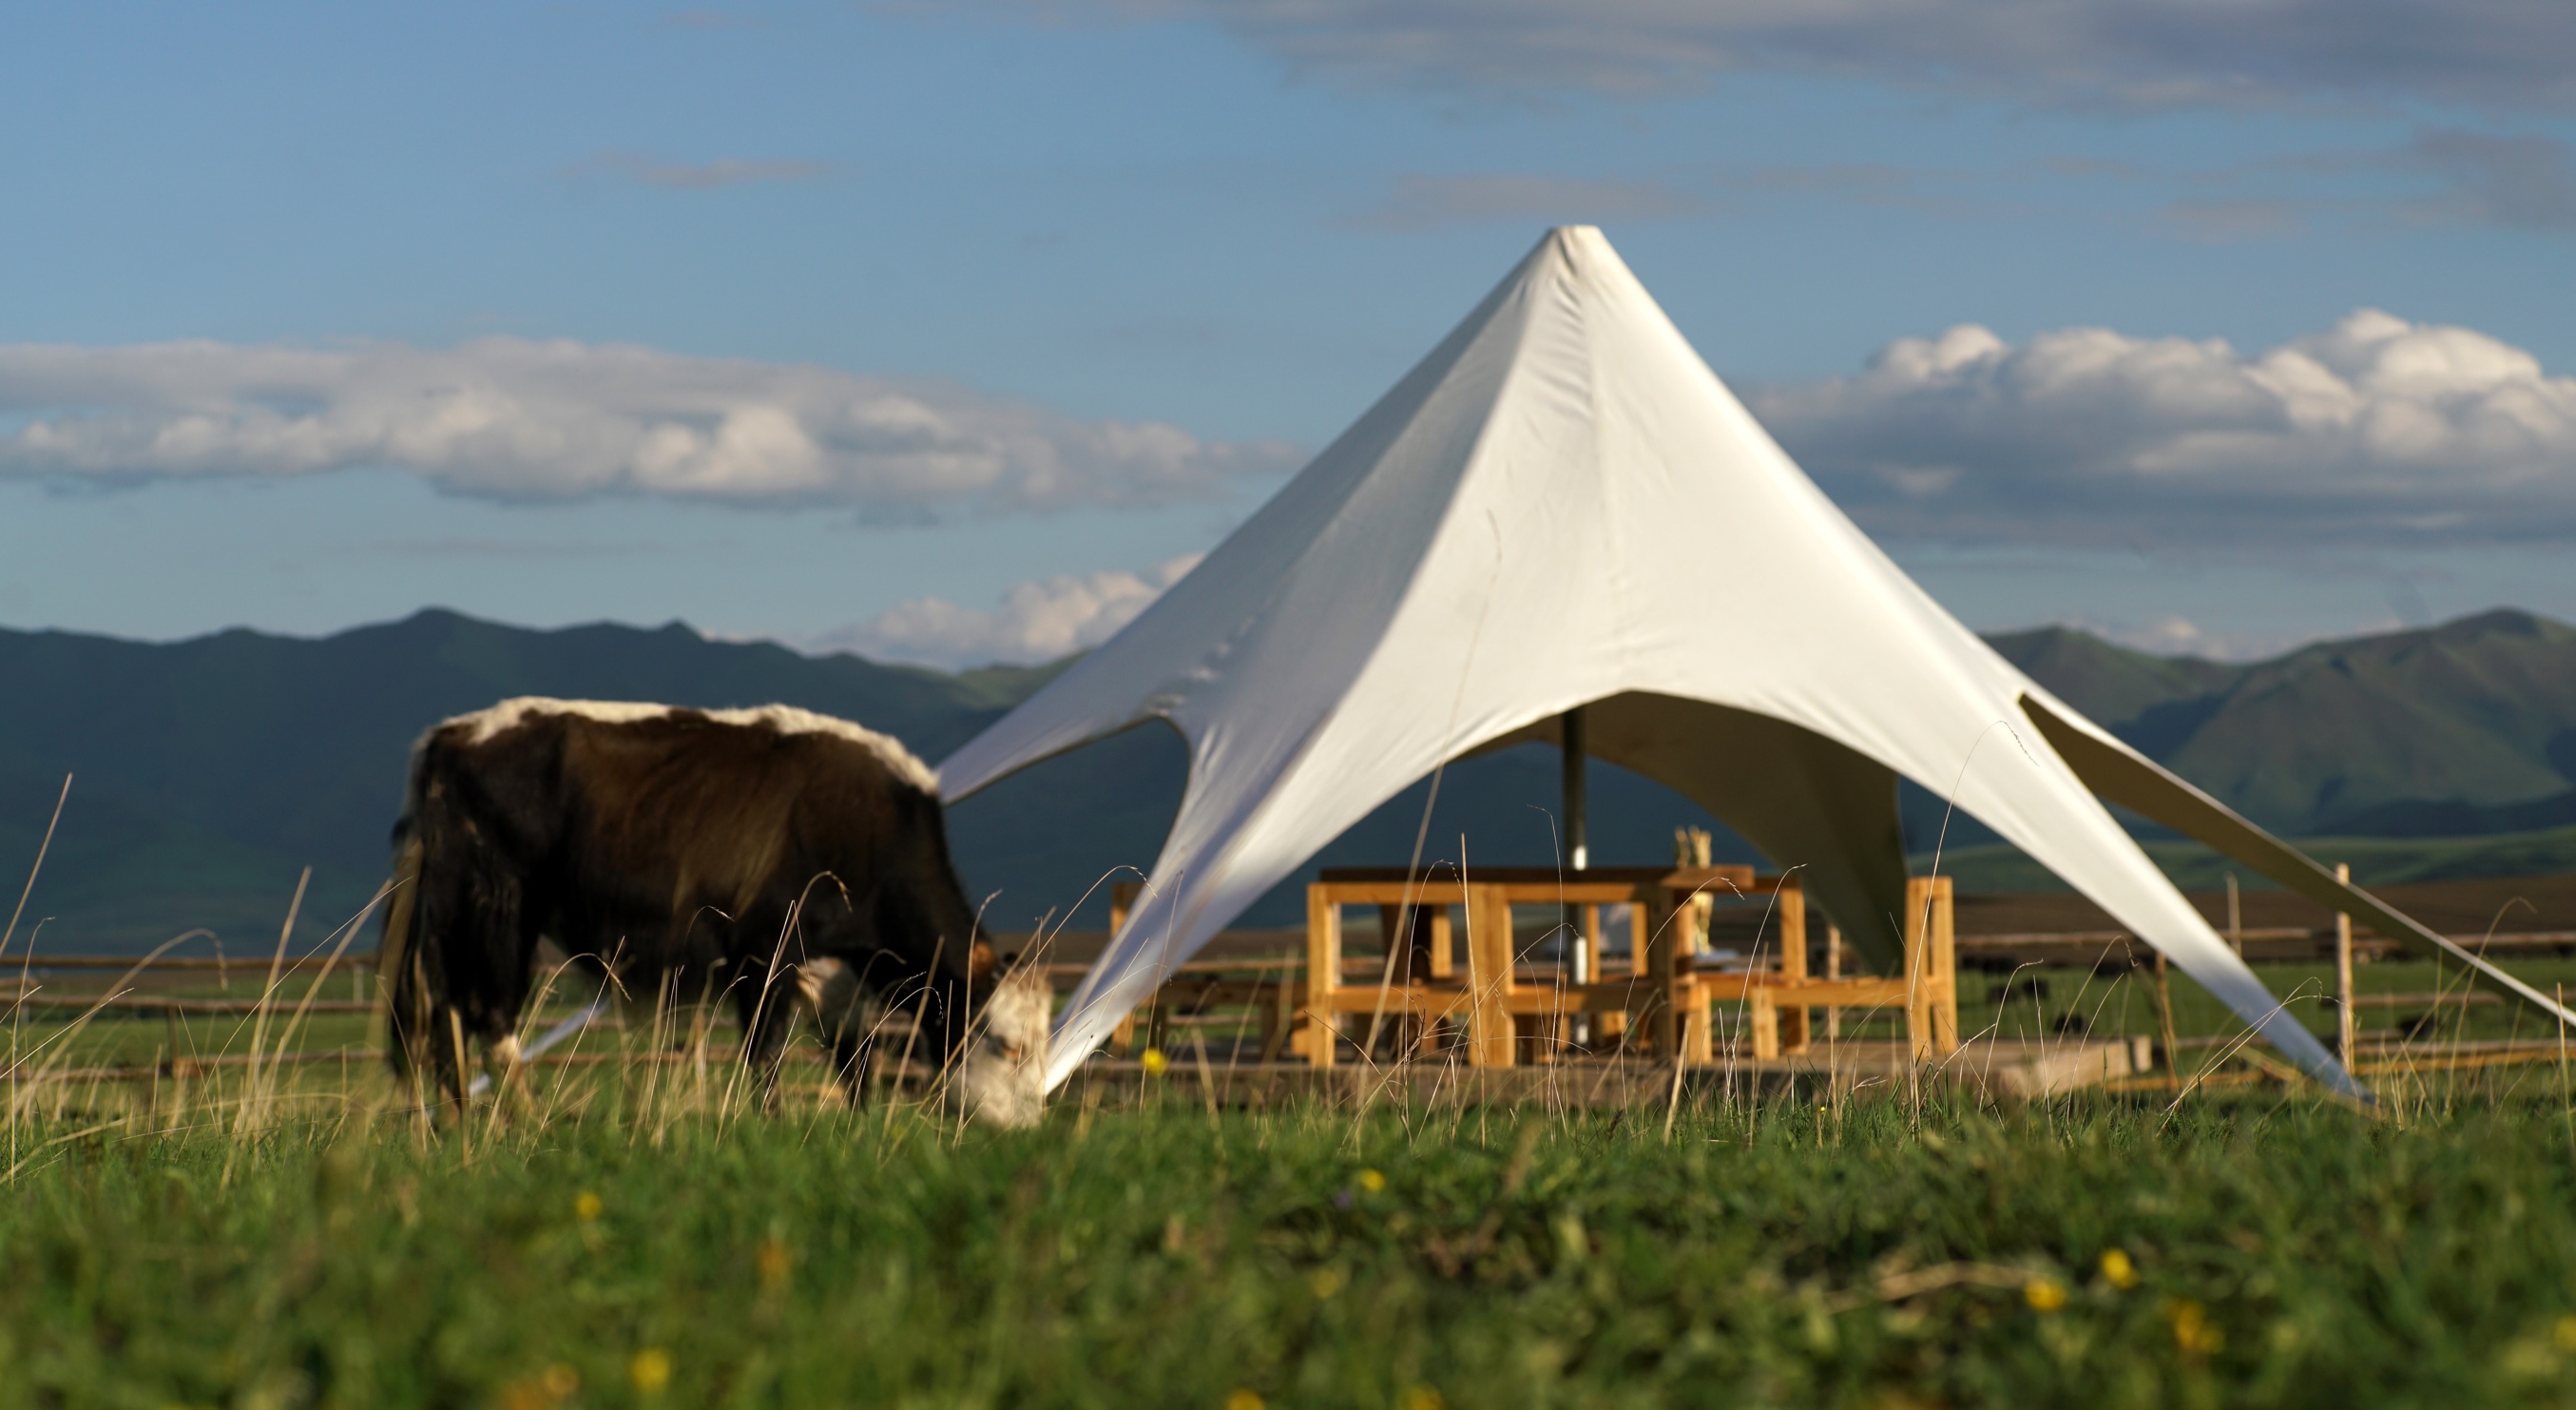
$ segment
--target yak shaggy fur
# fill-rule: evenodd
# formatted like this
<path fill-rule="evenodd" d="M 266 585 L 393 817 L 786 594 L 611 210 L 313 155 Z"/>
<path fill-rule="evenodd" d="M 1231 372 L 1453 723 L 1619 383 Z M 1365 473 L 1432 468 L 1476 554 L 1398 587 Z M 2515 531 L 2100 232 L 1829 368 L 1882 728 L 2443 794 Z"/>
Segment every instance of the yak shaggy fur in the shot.
<path fill-rule="evenodd" d="M 882 1014 L 916 1012 L 911 1056 L 947 1065 L 966 1058 L 955 1086 L 980 1093 L 970 1104 L 998 1120 L 1033 1121 L 1039 1072 L 1026 1060 L 1028 1015 L 1014 1011 L 1010 1035 L 969 1019 L 998 988 L 948 851 L 934 776 L 895 741 L 847 722 L 784 707 L 716 712 L 653 705 L 518 699 L 432 727 L 415 746 L 404 812 L 394 834 L 399 882 L 384 934 L 397 1075 L 423 1072 L 444 1093 L 460 1093 L 468 1038 L 506 1064 L 534 981 L 538 943 L 547 938 L 635 1000 L 732 1002 L 743 1024 L 745 1060 L 772 1073 L 796 1012 L 819 1018 L 842 1077 L 860 1088 Z"/>

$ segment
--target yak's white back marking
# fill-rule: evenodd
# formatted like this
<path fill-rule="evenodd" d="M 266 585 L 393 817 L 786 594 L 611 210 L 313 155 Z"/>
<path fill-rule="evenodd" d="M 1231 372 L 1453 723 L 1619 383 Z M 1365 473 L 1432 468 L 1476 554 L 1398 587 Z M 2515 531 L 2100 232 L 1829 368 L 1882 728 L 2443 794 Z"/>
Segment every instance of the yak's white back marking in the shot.
<path fill-rule="evenodd" d="M 896 776 L 924 792 L 937 796 L 937 775 L 898 740 L 855 723 L 792 706 L 773 704 L 759 707 L 697 711 L 718 723 L 737 726 L 766 726 L 782 734 L 827 734 L 870 748 Z M 609 723 L 633 723 L 663 718 L 681 707 L 653 703 L 555 699 L 546 697 L 519 697 L 446 720 L 429 733 L 461 727 L 467 731 L 467 744 L 481 744 L 535 717 L 566 715 Z"/>

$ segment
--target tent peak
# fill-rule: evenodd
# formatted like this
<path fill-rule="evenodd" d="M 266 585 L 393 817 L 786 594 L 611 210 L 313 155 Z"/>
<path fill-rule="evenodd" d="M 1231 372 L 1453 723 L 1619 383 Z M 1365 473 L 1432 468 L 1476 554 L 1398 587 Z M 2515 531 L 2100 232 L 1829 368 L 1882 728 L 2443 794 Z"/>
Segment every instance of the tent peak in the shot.
<path fill-rule="evenodd" d="M 1586 259 L 1607 255 L 1612 261 L 1619 261 L 1616 251 L 1598 226 L 1586 224 L 1570 224 L 1551 227 L 1541 238 L 1532 254 L 1553 252 L 1574 265 Z"/>

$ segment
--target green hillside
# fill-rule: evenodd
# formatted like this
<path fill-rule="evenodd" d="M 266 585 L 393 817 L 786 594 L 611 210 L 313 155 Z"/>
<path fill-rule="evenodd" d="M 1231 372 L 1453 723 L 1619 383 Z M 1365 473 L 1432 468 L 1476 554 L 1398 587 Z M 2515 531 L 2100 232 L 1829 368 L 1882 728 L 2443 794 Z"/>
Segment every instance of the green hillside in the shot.
<path fill-rule="evenodd" d="M 2532 829 L 2576 823 L 2576 628 L 2518 611 L 2494 611 L 2426 629 L 2314 644 L 2269 661 L 2242 665 L 2148 657 L 2063 628 L 1998 637 L 1995 647 L 2040 682 L 2133 744 L 2269 827 L 2298 835 L 2440 836 Z"/>
<path fill-rule="evenodd" d="M 27 918 L 47 949 L 127 950 L 206 926 L 233 952 L 271 947 L 300 868 L 316 870 L 302 930 L 308 942 L 361 905 L 380 877 L 410 740 L 433 721 L 515 694 L 663 700 L 705 707 L 783 701 L 867 722 L 935 762 L 1061 668 L 995 668 L 955 675 L 704 638 L 683 625 L 530 631 L 432 611 L 312 641 L 236 631 L 164 646 L 52 632 L 0 632 L 0 862 L 14 894 L 67 772 L 78 776 Z M 1998 637 L 1995 646 L 2054 692 L 2261 821 L 2296 836 L 2336 836 L 2335 853 L 2379 881 L 2576 867 L 2576 629 L 2521 613 L 2497 611 L 2427 630 L 2322 644 L 2253 665 L 2156 658 L 2063 628 Z M 1150 724 L 1036 767 L 951 810 L 952 837 L 969 886 L 1005 930 L 1067 913 L 1101 877 L 1151 864 L 1180 795 L 1185 762 L 1176 735 Z M 1423 837 L 1426 857 L 1541 864 L 1555 856 L 1556 758 L 1531 745 L 1453 767 L 1426 828 L 1420 781 L 1327 848 L 1324 864 L 1398 861 Z M 1664 857 L 1673 826 L 1714 822 L 1679 796 L 1631 774 L 1595 766 L 1593 848 L 1604 860 Z M 2044 885 L 2047 879 L 1965 817 L 1951 819 L 1946 854 L 1967 881 Z M 1932 794 L 1908 787 L 1907 820 L 1914 846 L 1929 849 L 1947 811 Z M 1249 923 L 1290 924 L 1302 912 L 1292 887 L 1254 908 Z M 2215 864 L 2182 842 L 2156 842 L 2160 857 L 2186 872 Z M 1079 923 L 1098 925 L 1103 899 L 1095 896 Z M 1752 858 L 1721 832 L 1723 855 Z"/>
<path fill-rule="evenodd" d="M 658 700 L 710 707 L 782 701 L 856 720 L 898 736 L 934 764 L 1062 667 L 992 668 L 953 676 L 838 656 L 811 658 L 771 644 L 709 641 L 683 625 L 530 631 L 429 610 L 404 621 L 306 641 L 239 630 L 165 646 L 54 632 L 0 635 L 0 865 L 14 895 L 68 772 L 76 781 L 21 932 L 40 924 L 47 949 L 131 951 L 197 926 L 214 930 L 230 953 L 273 947 L 301 867 L 315 868 L 300 935 L 309 944 L 363 905 L 381 878 L 411 740 L 436 720 L 516 695 Z M 1185 763 L 1175 735 L 1151 725 L 1026 771 L 952 810 L 952 838 L 969 886 L 1001 928 L 1017 930 L 1072 909 L 1103 876 L 1150 865 L 1179 800 Z M 1445 779 L 1429 855 L 1454 856 L 1466 831 L 1485 862 L 1543 862 L 1553 855 L 1554 754 L 1533 746 L 1460 765 Z M 1711 821 L 1679 796 L 1632 775 L 1601 780 L 1599 845 L 1615 855 L 1667 855 L 1673 825 Z M 1426 788 L 1418 784 L 1338 842 L 1326 860 L 1372 861 L 1409 854 Z M 1285 894 L 1260 919 L 1302 913 Z M 1106 913 L 1102 890 L 1081 917 L 1097 925 Z"/>
<path fill-rule="evenodd" d="M 516 694 L 662 699 L 709 706 L 782 699 L 872 721 L 934 757 L 961 742 L 1033 685 L 1025 671 L 956 677 L 838 657 L 816 660 L 774 645 L 711 642 L 679 624 L 655 630 L 602 626 L 533 633 L 432 610 L 400 622 L 309 641 L 237 631 L 161 646 L 55 632 L 0 632 L 0 678 L 10 685 L 0 709 L 0 857 L 31 858 L 65 774 L 76 778 L 30 919 L 51 915 L 53 943 L 87 947 L 156 941 L 189 926 L 209 926 L 235 942 L 263 934 L 271 945 L 302 865 L 316 869 L 308 915 L 335 922 L 363 903 L 380 876 L 410 741 L 430 722 Z"/>

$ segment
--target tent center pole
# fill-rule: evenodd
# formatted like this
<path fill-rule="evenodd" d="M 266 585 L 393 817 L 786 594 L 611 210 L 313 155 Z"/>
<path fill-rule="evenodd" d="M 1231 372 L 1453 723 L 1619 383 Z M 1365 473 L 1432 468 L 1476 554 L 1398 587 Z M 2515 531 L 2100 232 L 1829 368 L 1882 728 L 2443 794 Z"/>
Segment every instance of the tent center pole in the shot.
<path fill-rule="evenodd" d="M 1583 707 L 1577 706 L 1561 716 L 1562 812 L 1568 869 L 1578 873 L 1588 869 L 1585 724 Z M 1570 947 L 1572 982 L 1579 985 L 1592 982 L 1581 907 L 1568 903 L 1562 909 L 1564 944 Z"/>

